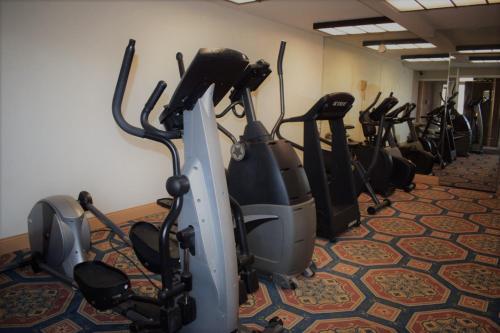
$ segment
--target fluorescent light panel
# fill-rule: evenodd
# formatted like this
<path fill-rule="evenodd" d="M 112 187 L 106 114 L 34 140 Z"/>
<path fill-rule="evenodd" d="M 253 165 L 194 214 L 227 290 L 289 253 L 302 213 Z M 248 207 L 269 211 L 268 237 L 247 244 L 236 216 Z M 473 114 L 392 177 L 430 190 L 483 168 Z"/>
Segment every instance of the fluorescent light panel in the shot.
<path fill-rule="evenodd" d="M 426 9 L 435 9 L 440 8 L 453 7 L 453 3 L 449 0 L 418 0 L 419 3 Z"/>
<path fill-rule="evenodd" d="M 404 31 L 408 30 L 397 23 L 385 23 L 383 24 L 378 24 L 377 26 L 385 30 L 385 31 L 392 32 Z"/>
<path fill-rule="evenodd" d="M 485 0 L 453 0 L 456 6 L 464 6 L 479 5 L 483 5 L 487 4 Z"/>
<path fill-rule="evenodd" d="M 477 53 L 500 53 L 500 44 L 490 44 L 486 45 L 469 45 L 457 46 L 456 49 L 457 52 L 462 53 L 470 54 Z"/>
<path fill-rule="evenodd" d="M 244 4 L 258 1 L 256 0 L 226 0 L 237 4 Z"/>
<path fill-rule="evenodd" d="M 475 56 L 477 57 L 469 57 L 469 61 L 473 63 L 500 63 L 500 56 L 479 57 Z"/>
<path fill-rule="evenodd" d="M 350 35 L 372 33 L 379 33 L 399 31 L 406 31 L 407 29 L 396 23 L 386 17 L 373 17 L 375 18 L 370 18 L 349 20 L 313 23 L 313 28 L 328 34 L 336 36 L 341 35 Z"/>
<path fill-rule="evenodd" d="M 376 50 L 383 44 L 388 50 L 403 49 L 418 49 L 435 48 L 435 45 L 424 40 L 425 39 L 416 38 L 414 39 L 408 39 L 388 40 L 384 40 L 364 41 L 363 46 Z"/>
<path fill-rule="evenodd" d="M 401 60 L 409 62 L 436 62 L 449 61 L 450 58 L 448 54 L 433 54 L 431 55 L 409 55 L 401 56 Z"/>
<path fill-rule="evenodd" d="M 399 11 L 402 12 L 414 11 L 447 8 L 461 7 L 479 5 L 486 5 L 491 4 L 500 3 L 500 0 L 385 0 L 387 2 Z"/>

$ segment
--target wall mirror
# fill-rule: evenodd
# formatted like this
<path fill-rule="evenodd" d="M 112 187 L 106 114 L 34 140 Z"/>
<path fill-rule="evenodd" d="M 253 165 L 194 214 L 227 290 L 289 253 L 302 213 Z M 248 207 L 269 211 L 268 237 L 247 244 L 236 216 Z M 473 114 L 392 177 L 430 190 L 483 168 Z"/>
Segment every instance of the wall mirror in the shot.
<path fill-rule="evenodd" d="M 437 169 L 435 173 L 439 178 L 442 185 L 492 192 L 496 192 L 498 188 L 500 128 L 500 97 L 497 92 L 500 87 L 500 61 L 498 57 L 492 56 L 478 56 L 461 53 L 452 53 L 450 56 L 447 83 L 435 88 L 435 93 L 441 88 L 440 102 L 446 109 L 443 118 L 446 118 L 444 124 L 440 127 L 439 132 L 445 131 L 445 135 L 440 136 L 440 151 L 445 161 L 445 165 L 441 168 Z"/>

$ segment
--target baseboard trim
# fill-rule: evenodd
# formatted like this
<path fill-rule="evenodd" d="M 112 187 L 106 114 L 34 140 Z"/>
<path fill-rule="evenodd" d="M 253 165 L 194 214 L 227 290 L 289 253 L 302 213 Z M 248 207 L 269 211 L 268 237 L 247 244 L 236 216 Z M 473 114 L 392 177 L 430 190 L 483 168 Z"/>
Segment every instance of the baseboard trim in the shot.
<path fill-rule="evenodd" d="M 162 213 L 166 211 L 166 209 L 157 205 L 155 202 L 130 208 L 113 212 L 105 215 L 118 225 L 123 224 L 131 220 L 137 219 L 151 214 Z M 29 244 L 28 233 L 23 233 L 25 234 L 16 235 L 0 239 L 0 255 L 2 255 L 29 248 Z M 95 217 L 92 216 L 88 218 L 91 230 L 95 230 L 104 227 Z"/>
<path fill-rule="evenodd" d="M 414 182 L 417 183 L 421 183 L 431 185 L 439 185 L 439 177 L 435 176 L 429 175 L 416 174 L 414 178 Z"/>

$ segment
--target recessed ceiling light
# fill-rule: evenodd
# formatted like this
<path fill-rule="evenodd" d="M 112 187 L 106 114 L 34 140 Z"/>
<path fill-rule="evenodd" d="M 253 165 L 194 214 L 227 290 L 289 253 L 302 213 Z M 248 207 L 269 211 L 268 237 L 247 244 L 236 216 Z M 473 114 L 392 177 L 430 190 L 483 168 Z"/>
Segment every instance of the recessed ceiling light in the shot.
<path fill-rule="evenodd" d="M 500 53 L 500 44 L 488 44 L 484 45 L 464 45 L 458 46 L 456 47 L 456 51 L 460 53 Z"/>
<path fill-rule="evenodd" d="M 415 45 L 419 48 L 435 48 L 436 46 L 434 44 L 430 43 L 416 43 Z"/>
<path fill-rule="evenodd" d="M 437 9 L 444 8 L 451 8 L 468 6 L 479 5 L 485 5 L 497 3 L 500 3 L 500 0 L 387 0 L 385 1 L 391 5 L 399 11 L 403 12 L 425 10 Z"/>
<path fill-rule="evenodd" d="M 413 39 L 407 39 L 387 40 L 383 40 L 363 41 L 363 46 L 376 50 L 378 50 L 380 45 L 384 45 L 388 50 L 401 49 L 417 49 L 433 48 L 437 47 L 433 44 L 428 42 L 423 39 L 419 38 L 415 38 Z"/>
<path fill-rule="evenodd" d="M 374 24 L 370 24 L 372 25 L 360 25 L 356 27 L 368 33 L 381 33 L 385 32 L 385 30 L 381 28 Z"/>
<path fill-rule="evenodd" d="M 363 34 L 367 33 L 367 32 L 355 26 L 347 26 L 345 27 L 338 27 L 337 29 L 346 33 L 347 34 Z"/>
<path fill-rule="evenodd" d="M 361 34 L 370 33 L 378 33 L 398 31 L 406 31 L 407 29 L 396 23 L 386 17 L 373 17 L 375 18 L 356 19 L 352 20 L 334 21 L 313 23 L 313 29 L 321 31 L 334 36 L 341 35 Z"/>
<path fill-rule="evenodd" d="M 259 0 L 227 0 L 225 1 L 229 1 L 233 3 L 240 4 L 244 4 L 253 2 L 257 2 Z"/>
<path fill-rule="evenodd" d="M 422 10 L 424 9 L 420 4 L 413 0 L 385 0 L 398 10 L 401 11 L 409 11 Z"/>
<path fill-rule="evenodd" d="M 453 0 L 454 4 L 457 6 L 464 6 L 479 5 L 483 5 L 487 4 L 486 0 Z"/>
<path fill-rule="evenodd" d="M 390 32 L 406 31 L 407 29 L 403 27 L 397 23 L 385 23 L 381 24 L 377 24 L 378 27 Z"/>
<path fill-rule="evenodd" d="M 500 56 L 494 56 L 482 57 L 477 56 L 473 57 L 469 57 L 469 61 L 473 63 L 500 63 Z"/>
<path fill-rule="evenodd" d="M 399 44 L 400 49 L 415 49 L 419 48 L 418 44 L 406 43 L 404 44 Z"/>
<path fill-rule="evenodd" d="M 449 54 L 432 54 L 430 55 L 407 55 L 401 56 L 401 60 L 409 62 L 440 62 L 449 61 L 450 59 Z"/>
<path fill-rule="evenodd" d="M 418 0 L 418 1 L 424 8 L 429 9 L 444 8 L 449 7 L 453 7 L 453 3 L 449 0 Z"/>
<path fill-rule="evenodd" d="M 347 33 L 338 29 L 339 28 L 320 28 L 318 30 L 331 35 L 346 35 Z"/>

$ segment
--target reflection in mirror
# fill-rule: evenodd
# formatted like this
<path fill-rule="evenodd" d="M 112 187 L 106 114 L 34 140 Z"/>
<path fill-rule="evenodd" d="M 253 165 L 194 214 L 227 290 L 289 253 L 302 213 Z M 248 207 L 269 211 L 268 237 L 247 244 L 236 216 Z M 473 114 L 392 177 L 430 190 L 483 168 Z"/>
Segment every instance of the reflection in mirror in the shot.
<path fill-rule="evenodd" d="M 494 192 L 498 190 L 499 170 L 500 112 L 499 99 L 495 93 L 500 85 L 500 65 L 498 61 L 488 60 L 484 57 L 475 57 L 465 54 L 458 53 L 450 55 L 450 60 L 447 81 L 443 94 L 447 97 L 442 101 L 445 107 L 444 117 L 446 118 L 440 129 L 440 134 L 444 131 L 445 135 L 440 135 L 440 152 L 445 162 L 442 169 L 436 169 L 435 173 L 439 178 L 442 185 Z M 479 62 L 474 58 L 480 58 Z"/>

